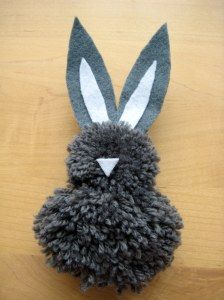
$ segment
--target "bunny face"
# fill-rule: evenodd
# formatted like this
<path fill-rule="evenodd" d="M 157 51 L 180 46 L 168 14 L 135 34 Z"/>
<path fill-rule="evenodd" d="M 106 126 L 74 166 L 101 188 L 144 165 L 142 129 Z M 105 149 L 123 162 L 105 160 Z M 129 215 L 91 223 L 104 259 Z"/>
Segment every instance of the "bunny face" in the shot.
<path fill-rule="evenodd" d="M 159 172 L 156 164 L 158 158 L 151 142 L 144 134 L 160 112 L 166 92 L 169 80 L 170 67 L 169 44 L 167 28 L 165 23 L 156 33 L 140 54 L 126 81 L 120 97 L 120 104 L 116 107 L 112 84 L 102 58 L 93 41 L 79 21 L 75 19 L 70 39 L 68 57 L 66 79 L 72 106 L 79 124 L 83 131 L 68 147 L 70 154 L 67 160 L 68 171 L 70 182 L 78 186 L 84 184 L 99 185 L 111 188 L 115 186 L 135 187 L 137 184 L 141 186 L 154 185 L 154 177 Z"/>
<path fill-rule="evenodd" d="M 170 65 L 168 33 L 166 25 L 162 26 L 142 51 L 127 79 L 123 89 L 118 107 L 116 105 L 111 81 L 104 64 L 103 60 L 91 38 L 76 18 L 71 35 L 69 46 L 67 69 L 67 84 L 72 106 L 79 124 L 83 131 L 68 147 L 70 154 L 67 160 L 68 172 L 71 184 L 79 185 L 86 183 L 97 186 L 99 182 L 110 187 L 116 185 L 133 187 L 137 184 L 144 185 L 154 185 L 154 178 L 158 171 L 156 164 L 158 160 L 154 147 L 144 134 L 160 112 L 169 80 Z"/>
<path fill-rule="evenodd" d="M 118 125 L 107 122 L 106 123 L 100 124 L 96 123 L 91 126 L 86 127 L 82 132 L 68 147 L 69 155 L 67 162 L 69 177 L 71 182 L 78 185 L 82 182 L 89 183 L 93 185 L 99 185 L 100 182 L 105 185 L 114 185 L 131 186 L 145 184 L 143 185 L 155 184 L 153 179 L 158 172 L 157 164 L 158 158 L 155 149 L 150 140 L 148 140 L 147 136 L 136 130 L 131 129 L 127 124 L 122 124 Z M 100 159 L 106 164 L 108 159 L 110 165 L 112 160 L 111 174 L 105 174 L 104 165 L 100 164 Z"/>

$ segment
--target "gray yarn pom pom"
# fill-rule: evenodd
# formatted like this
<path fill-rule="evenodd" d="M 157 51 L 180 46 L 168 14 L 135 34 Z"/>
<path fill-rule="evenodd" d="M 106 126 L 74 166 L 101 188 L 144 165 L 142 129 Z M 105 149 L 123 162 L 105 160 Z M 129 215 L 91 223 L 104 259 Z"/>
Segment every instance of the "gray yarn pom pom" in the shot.
<path fill-rule="evenodd" d="M 49 197 L 35 219 L 34 226 L 35 235 L 47 256 L 49 264 L 62 272 L 68 272 L 75 276 L 81 276 L 81 288 L 85 290 L 93 285 L 102 286 L 114 284 L 119 292 L 128 287 L 137 292 L 157 273 L 170 265 L 173 259 L 173 252 L 180 243 L 180 235 L 179 231 L 182 227 L 182 220 L 175 208 L 169 204 L 169 200 L 156 190 L 154 178 L 158 172 L 157 163 L 158 159 L 155 149 L 146 136 L 139 132 L 131 129 L 126 124 L 116 125 L 109 123 L 95 124 L 86 128 L 68 147 L 69 155 L 67 162 L 70 185 L 66 188 L 56 190 L 53 196 Z M 106 177 L 96 160 L 100 157 L 119 157 L 119 162 L 110 177 Z"/>

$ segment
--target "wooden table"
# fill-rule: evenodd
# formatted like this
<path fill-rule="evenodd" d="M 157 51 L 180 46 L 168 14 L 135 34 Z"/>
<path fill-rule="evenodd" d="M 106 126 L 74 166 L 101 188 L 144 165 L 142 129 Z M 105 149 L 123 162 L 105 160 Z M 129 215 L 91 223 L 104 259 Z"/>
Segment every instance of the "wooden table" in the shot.
<path fill-rule="evenodd" d="M 191 300 L 206 299 L 224 299 L 224 106 L 224 1 L 212 0 L 157 0 L 70 1 L 1 0 L 0 5 L 0 44 L 0 61 L 1 79 L 0 92 L 1 102 L 0 115 L 1 130 L 0 165 L 1 207 L 0 211 L 1 275 L 1 300 L 35 299 L 58 300 L 75 299 L 80 300 L 145 299 L 187 299 Z M 117 296 L 113 288 L 93 289 L 84 294 L 79 291 L 79 280 L 56 272 L 45 265 L 45 260 L 33 236 L 32 227 L 33 218 L 47 197 L 57 187 L 65 186 L 67 174 L 64 162 L 66 155 L 66 145 L 80 130 L 74 117 L 70 105 L 65 82 L 65 72 L 68 41 L 74 16 L 78 16 L 94 39 L 104 59 L 112 78 L 117 100 L 124 82 L 138 54 L 148 40 L 164 22 L 168 22 L 171 45 L 172 61 L 171 81 L 162 113 L 151 128 L 150 135 L 162 159 L 160 164 L 161 172 L 157 181 L 160 190 L 171 198 L 172 202 L 183 216 L 185 227 L 182 233 L 183 244 L 176 252 L 175 259 L 172 267 L 159 274 L 139 296 L 127 291 L 121 296 Z"/>

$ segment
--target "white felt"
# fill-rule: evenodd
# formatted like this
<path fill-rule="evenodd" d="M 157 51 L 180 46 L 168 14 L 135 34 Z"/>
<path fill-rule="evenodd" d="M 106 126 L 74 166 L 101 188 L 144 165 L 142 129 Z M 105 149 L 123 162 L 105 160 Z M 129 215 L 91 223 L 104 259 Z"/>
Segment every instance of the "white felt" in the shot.
<path fill-rule="evenodd" d="M 157 63 L 156 59 L 149 68 L 141 79 L 137 87 L 126 104 L 124 110 L 120 119 L 120 121 L 128 122 L 131 126 L 133 128 L 135 127 L 141 118 L 148 104 L 150 97 L 151 91 L 155 77 Z"/>
<path fill-rule="evenodd" d="M 109 117 L 108 116 L 104 98 L 103 97 L 95 78 L 95 77 L 89 65 L 83 57 L 80 64 L 80 81 L 81 91 L 84 101 L 85 104 L 89 114 L 93 122 L 97 122 L 101 123 L 104 121 L 109 121 Z"/>
<path fill-rule="evenodd" d="M 97 159 L 96 159 L 99 164 L 101 168 L 104 172 L 107 177 L 109 177 L 112 171 L 118 162 L 119 160 L 119 158 L 99 158 Z"/>

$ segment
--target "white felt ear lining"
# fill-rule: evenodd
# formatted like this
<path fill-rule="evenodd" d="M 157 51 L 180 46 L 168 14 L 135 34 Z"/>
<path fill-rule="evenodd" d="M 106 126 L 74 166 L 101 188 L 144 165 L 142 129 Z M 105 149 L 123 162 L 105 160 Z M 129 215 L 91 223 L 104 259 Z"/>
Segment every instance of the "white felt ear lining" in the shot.
<path fill-rule="evenodd" d="M 147 106 L 149 101 L 152 88 L 155 78 L 156 67 L 157 65 L 157 61 L 155 60 L 149 68 L 141 79 L 137 87 L 133 93 L 125 106 L 124 110 L 121 116 L 120 121 L 122 121 L 126 122 L 130 124 L 133 129 L 137 124 L 141 118 Z"/>
<path fill-rule="evenodd" d="M 80 64 L 80 87 L 84 102 L 89 114 L 92 121 L 101 123 L 110 120 L 107 111 L 106 104 L 91 68 L 87 62 L 83 57 Z M 137 87 L 126 104 L 123 112 L 121 116 L 120 121 L 126 122 L 130 124 L 133 129 L 136 126 L 144 113 L 149 101 L 152 88 L 155 79 L 155 75 L 157 63 L 157 61 L 153 61 L 152 65 L 148 69 L 144 75 L 141 79 Z"/>
<path fill-rule="evenodd" d="M 80 82 L 81 92 L 87 109 L 91 119 L 93 122 L 97 122 L 101 123 L 105 121 L 109 121 L 109 117 L 108 116 L 104 98 L 103 97 L 96 80 L 94 75 L 89 65 L 83 57 L 80 64 Z"/>

